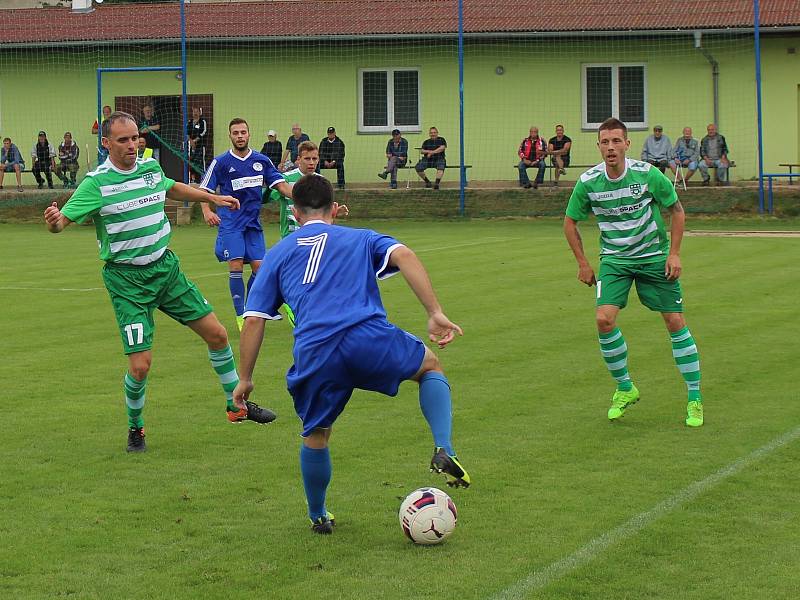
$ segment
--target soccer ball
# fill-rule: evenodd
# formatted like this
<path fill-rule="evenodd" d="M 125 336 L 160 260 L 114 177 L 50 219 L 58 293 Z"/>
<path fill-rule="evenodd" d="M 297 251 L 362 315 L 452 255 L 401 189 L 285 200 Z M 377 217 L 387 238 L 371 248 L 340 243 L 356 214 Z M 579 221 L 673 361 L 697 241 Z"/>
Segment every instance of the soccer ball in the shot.
<path fill-rule="evenodd" d="M 402 529 L 405 535 L 415 543 L 422 545 L 431 545 L 443 542 L 454 530 L 457 520 L 457 510 L 451 498 L 444 492 L 436 488 L 426 487 L 411 492 L 402 503 L 398 515 Z"/>

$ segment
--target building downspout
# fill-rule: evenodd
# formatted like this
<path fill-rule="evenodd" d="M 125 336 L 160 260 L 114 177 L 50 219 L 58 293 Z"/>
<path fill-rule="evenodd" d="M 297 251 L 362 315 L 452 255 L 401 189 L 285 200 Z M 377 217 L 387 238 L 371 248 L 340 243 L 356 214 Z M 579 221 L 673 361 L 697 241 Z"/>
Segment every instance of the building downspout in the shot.
<path fill-rule="evenodd" d="M 702 31 L 694 31 L 694 47 L 700 51 L 710 64 L 712 68 L 713 102 L 713 121 L 719 128 L 719 64 L 706 48 L 702 46 Z"/>

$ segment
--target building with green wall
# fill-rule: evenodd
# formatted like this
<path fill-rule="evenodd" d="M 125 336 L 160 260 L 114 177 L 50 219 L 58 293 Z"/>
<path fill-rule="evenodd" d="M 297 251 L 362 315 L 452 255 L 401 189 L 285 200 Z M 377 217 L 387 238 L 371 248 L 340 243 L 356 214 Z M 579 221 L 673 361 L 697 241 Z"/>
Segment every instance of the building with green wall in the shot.
<path fill-rule="evenodd" d="M 464 155 L 470 181 L 515 181 L 516 147 L 534 124 L 549 138 L 556 124 L 563 124 L 573 141 L 572 164 L 591 164 L 599 161 L 595 144 L 597 116 L 608 112 L 630 122 L 633 157 L 658 123 L 674 143 L 684 126 L 691 126 L 698 140 L 715 117 L 714 78 L 717 82 L 717 121 L 737 165 L 734 180 L 757 176 L 756 98 L 754 40 L 745 12 L 737 16 L 733 2 L 723 23 L 720 14 L 670 17 L 649 14 L 635 2 L 603 2 L 627 7 L 630 21 L 612 31 L 602 19 L 582 22 L 580 12 L 544 2 L 538 15 L 501 20 L 513 12 L 513 2 L 467 2 L 465 20 L 464 71 Z M 318 142 L 332 124 L 347 146 L 347 182 L 376 182 L 389 132 L 397 124 L 413 147 L 419 146 L 433 124 L 448 141 L 448 164 L 459 164 L 458 53 L 454 2 L 427 2 L 428 19 L 396 14 L 395 4 L 379 1 L 187 5 L 187 92 L 203 97 L 205 115 L 214 122 L 213 152 L 227 149 L 227 122 L 237 115 L 249 120 L 254 148 L 259 149 L 271 128 L 285 144 L 292 123 L 298 122 Z M 67 129 L 95 158 L 90 131 L 97 107 L 96 68 L 180 65 L 179 26 L 175 4 L 142 4 L 103 7 L 89 15 L 72 15 L 68 9 L 0 10 L 0 135 L 11 137 L 27 155 L 41 128 L 55 144 Z M 765 0 L 763 14 L 771 21 L 762 34 L 762 80 L 765 171 L 785 170 L 777 164 L 800 161 L 800 7 L 776 14 Z M 175 72 L 105 74 L 101 91 L 103 103 L 119 108 L 120 98 L 177 96 L 182 86 Z M 176 129 L 183 118 L 176 112 L 173 119 Z M 457 181 L 455 169 L 444 179 Z"/>

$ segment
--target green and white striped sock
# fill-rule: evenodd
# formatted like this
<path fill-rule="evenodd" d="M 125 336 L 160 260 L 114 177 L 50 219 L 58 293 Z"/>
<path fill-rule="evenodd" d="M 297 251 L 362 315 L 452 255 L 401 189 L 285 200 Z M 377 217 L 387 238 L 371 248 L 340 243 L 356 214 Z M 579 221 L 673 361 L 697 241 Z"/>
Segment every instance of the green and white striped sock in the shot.
<path fill-rule="evenodd" d="M 601 353 L 608 369 L 611 375 L 617 382 L 617 389 L 621 391 L 630 391 L 632 388 L 632 383 L 627 366 L 627 346 L 620 329 L 615 327 L 613 330 L 607 333 L 599 333 L 599 340 Z"/>
<path fill-rule="evenodd" d="M 212 366 L 219 377 L 221 384 L 226 396 L 227 404 L 227 410 L 234 411 L 238 410 L 235 406 L 233 400 L 233 391 L 236 387 L 239 381 L 232 350 L 229 344 L 224 349 L 218 350 L 209 350 L 209 358 Z"/>
<path fill-rule="evenodd" d="M 688 328 L 684 327 L 678 331 L 670 334 L 672 345 L 672 353 L 677 366 L 686 383 L 688 392 L 688 401 L 701 401 L 700 386 L 701 377 L 699 357 L 698 351 L 694 340 Z"/>
<path fill-rule="evenodd" d="M 144 424 L 142 413 L 145 400 L 145 394 L 146 378 L 140 382 L 126 372 L 124 379 L 124 388 L 126 408 L 128 419 L 129 427 L 141 428 Z"/>

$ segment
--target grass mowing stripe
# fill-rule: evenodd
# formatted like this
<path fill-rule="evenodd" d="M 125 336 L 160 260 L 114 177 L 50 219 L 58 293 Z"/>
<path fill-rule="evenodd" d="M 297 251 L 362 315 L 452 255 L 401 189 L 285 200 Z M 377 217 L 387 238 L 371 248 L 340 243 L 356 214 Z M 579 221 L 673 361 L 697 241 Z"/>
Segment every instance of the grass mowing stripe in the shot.
<path fill-rule="evenodd" d="M 543 588 L 570 572 L 589 563 L 597 556 L 611 546 L 637 533 L 653 522 L 679 506 L 695 498 L 710 488 L 766 456 L 775 450 L 788 444 L 800 437 L 800 426 L 797 426 L 747 455 L 722 468 L 703 479 L 692 484 L 648 510 L 633 517 L 621 525 L 593 539 L 572 554 L 538 571 L 533 572 L 510 587 L 491 597 L 492 600 L 501 600 L 524 597 L 531 592 Z"/>

